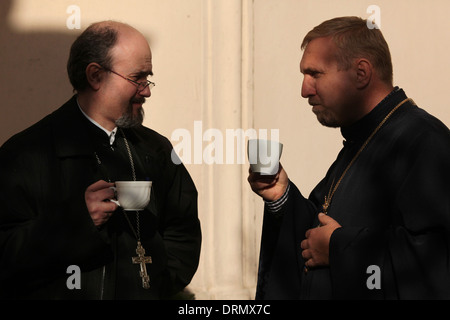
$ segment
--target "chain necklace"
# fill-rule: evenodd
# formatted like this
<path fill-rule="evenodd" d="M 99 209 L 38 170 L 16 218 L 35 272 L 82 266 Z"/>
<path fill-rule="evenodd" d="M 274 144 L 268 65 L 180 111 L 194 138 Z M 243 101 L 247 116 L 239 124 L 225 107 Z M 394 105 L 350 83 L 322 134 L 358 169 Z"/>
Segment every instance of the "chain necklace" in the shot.
<path fill-rule="evenodd" d="M 122 129 L 120 127 L 120 131 L 123 137 L 126 148 L 130 163 L 131 167 L 133 181 L 136 181 L 136 176 L 134 163 L 130 148 L 128 142 L 128 141 Z M 136 211 L 136 230 L 134 229 L 132 224 L 126 212 L 124 210 L 124 214 L 127 220 L 132 231 L 137 239 L 138 243 L 140 243 L 140 228 L 139 215 L 139 211 Z"/>
<path fill-rule="evenodd" d="M 391 110 L 375 129 L 367 139 L 364 143 L 350 162 L 344 171 L 335 185 L 333 187 L 334 179 L 329 191 L 324 200 L 324 204 L 322 206 L 324 214 L 327 214 L 333 197 L 341 182 L 344 177 L 350 168 L 374 136 L 398 108 L 408 101 L 413 101 L 409 98 L 406 98 Z"/>
<path fill-rule="evenodd" d="M 132 264 L 140 264 L 140 274 L 142 281 L 142 286 L 145 290 L 150 288 L 150 281 L 146 266 L 147 263 L 152 263 L 152 258 L 149 256 L 145 256 L 145 250 L 141 243 L 140 228 L 139 211 L 136 211 L 136 230 L 133 226 L 125 210 L 123 210 L 124 215 L 130 227 L 130 228 L 137 240 L 137 245 L 136 249 L 137 257 L 132 257 Z M 133 181 L 136 181 L 136 175 L 134 162 L 129 144 L 124 132 L 122 128 L 119 128 L 123 138 L 129 159 L 131 167 Z M 101 161 L 97 153 L 94 151 L 96 159 L 99 165 L 101 165 Z"/>

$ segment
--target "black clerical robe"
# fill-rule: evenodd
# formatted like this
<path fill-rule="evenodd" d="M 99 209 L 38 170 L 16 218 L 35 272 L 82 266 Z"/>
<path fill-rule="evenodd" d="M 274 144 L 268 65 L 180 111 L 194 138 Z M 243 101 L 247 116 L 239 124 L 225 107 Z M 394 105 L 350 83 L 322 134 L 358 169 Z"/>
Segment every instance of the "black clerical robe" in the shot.
<path fill-rule="evenodd" d="M 257 294 L 257 299 L 450 299 L 450 129 L 410 101 L 401 106 L 379 130 L 348 171 L 334 195 L 327 213 L 343 226 L 333 232 L 330 241 L 330 266 L 305 271 L 300 245 L 308 229 L 318 226 L 317 214 L 322 211 L 324 198 L 365 141 L 383 119 L 395 106 L 406 98 L 404 91 L 397 88 L 370 113 L 352 126 L 340 129 L 345 139 L 343 148 L 325 176 L 306 199 L 291 181 L 287 202 L 276 216 L 265 208 L 264 217 Z"/>
<path fill-rule="evenodd" d="M 142 126 L 123 130 L 130 147 L 134 162 L 137 179 L 153 181 L 151 200 L 146 209 L 140 212 L 140 225 L 141 241 L 147 256 L 152 256 L 152 263 L 146 265 L 150 279 L 150 289 L 143 289 L 138 265 L 131 262 L 136 255 L 136 237 L 119 207 L 107 223 L 99 228 L 95 227 L 86 207 L 84 196 L 87 187 L 100 179 L 108 181 L 132 180 L 131 167 L 120 129 L 113 145 L 109 144 L 108 135 L 83 116 L 74 97 L 59 109 L 28 129 L 11 138 L 0 148 L 0 298 L 74 299 L 153 299 L 168 298 L 190 282 L 198 266 L 201 241 L 200 225 L 197 214 L 197 190 L 184 166 L 174 164 L 171 159 L 172 146 L 168 140 L 152 130 Z M 81 269 L 80 288 L 74 288 L 75 272 L 68 268 L 73 265 Z M 128 216 L 133 227 L 136 231 L 136 212 L 129 212 Z"/>

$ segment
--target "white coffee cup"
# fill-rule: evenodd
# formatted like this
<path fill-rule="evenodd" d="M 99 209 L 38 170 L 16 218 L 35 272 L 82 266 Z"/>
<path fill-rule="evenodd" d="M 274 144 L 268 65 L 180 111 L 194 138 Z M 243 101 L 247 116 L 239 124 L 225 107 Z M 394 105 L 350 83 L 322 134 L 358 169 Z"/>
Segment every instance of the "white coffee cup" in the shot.
<path fill-rule="evenodd" d="M 152 181 L 115 181 L 115 187 L 111 187 L 115 190 L 117 196 L 117 200 L 110 200 L 115 203 L 127 211 L 139 211 L 143 210 L 148 204 L 150 200 L 150 194 L 152 185 Z"/>
<path fill-rule="evenodd" d="M 250 165 L 252 172 L 259 173 L 263 175 L 274 175 L 278 172 L 279 166 L 279 162 L 283 148 L 283 144 L 277 141 L 266 140 L 262 139 L 250 139 L 248 142 L 248 157 Z"/>

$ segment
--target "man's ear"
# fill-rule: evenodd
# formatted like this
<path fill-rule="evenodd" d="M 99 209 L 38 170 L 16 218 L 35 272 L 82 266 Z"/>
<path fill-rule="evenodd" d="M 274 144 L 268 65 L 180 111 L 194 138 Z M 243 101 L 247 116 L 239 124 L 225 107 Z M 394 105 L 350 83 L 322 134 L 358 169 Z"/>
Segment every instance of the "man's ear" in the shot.
<path fill-rule="evenodd" d="M 97 63 L 90 63 L 86 68 L 86 77 L 89 84 L 91 88 L 95 91 L 99 90 L 101 82 L 104 76 L 104 69 Z"/>
<path fill-rule="evenodd" d="M 358 89 L 361 89 L 366 87 L 370 82 L 372 78 L 373 72 L 373 67 L 371 63 L 367 59 L 361 58 L 356 61 L 356 84 Z"/>

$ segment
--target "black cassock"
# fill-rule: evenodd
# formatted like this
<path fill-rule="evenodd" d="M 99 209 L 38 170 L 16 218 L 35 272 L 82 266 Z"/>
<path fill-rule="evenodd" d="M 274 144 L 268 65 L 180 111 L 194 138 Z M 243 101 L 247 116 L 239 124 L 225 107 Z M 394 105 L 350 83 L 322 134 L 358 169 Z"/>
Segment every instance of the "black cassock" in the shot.
<path fill-rule="evenodd" d="M 348 171 L 334 195 L 327 213 L 343 226 L 333 233 L 330 242 L 330 266 L 311 270 L 305 273 L 300 244 L 307 230 L 318 225 L 317 214 L 322 211 L 324 198 L 368 137 L 391 110 L 407 97 L 403 91 L 397 88 L 370 113 L 352 126 L 340 129 L 345 139 L 344 146 L 324 178 L 306 199 L 292 182 L 288 199 L 281 212 L 274 215 L 265 208 L 264 217 L 257 294 L 256 299 L 450 299 L 450 131 L 444 124 L 409 101 L 401 106 L 379 130 Z M 379 277 L 379 287 L 374 287 L 377 281 Z"/>
<path fill-rule="evenodd" d="M 146 265 L 150 280 L 150 289 L 142 289 L 142 280 L 139 274 L 140 266 L 131 262 L 136 255 L 137 240 L 120 207 L 107 223 L 100 228 L 95 227 L 86 208 L 84 194 L 87 187 L 100 179 L 108 181 L 132 180 L 132 171 L 122 132 L 118 130 L 115 141 L 111 147 L 107 134 L 89 121 L 80 111 L 75 96 L 62 107 L 33 126 L 15 136 L 5 143 L 0 150 L 0 298 L 77 299 L 155 299 L 168 298 L 190 282 L 198 266 L 201 242 L 200 224 L 197 214 L 197 190 L 184 166 L 174 164 L 171 157 L 172 147 L 168 140 L 154 131 L 144 127 L 123 130 L 130 147 L 134 162 L 137 180 L 153 180 L 150 204 L 139 214 L 141 241 L 147 256 L 152 256 L 152 263 Z M 81 289 L 69 289 L 66 282 L 73 282 L 73 271 L 66 269 L 73 264 L 81 269 Z M 133 227 L 136 231 L 136 212 L 129 212 L 128 216 Z"/>

